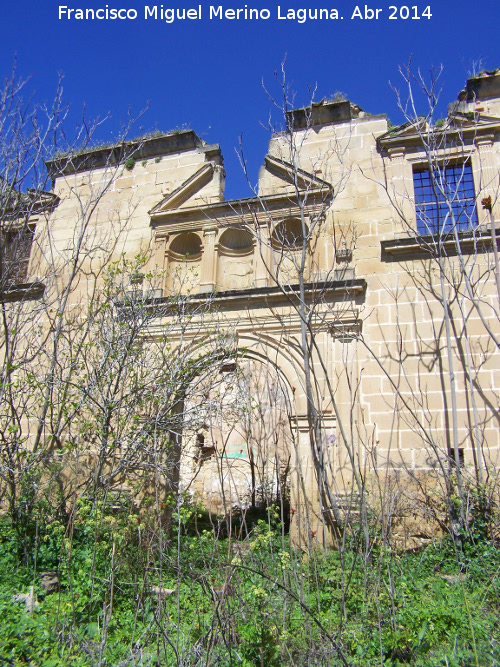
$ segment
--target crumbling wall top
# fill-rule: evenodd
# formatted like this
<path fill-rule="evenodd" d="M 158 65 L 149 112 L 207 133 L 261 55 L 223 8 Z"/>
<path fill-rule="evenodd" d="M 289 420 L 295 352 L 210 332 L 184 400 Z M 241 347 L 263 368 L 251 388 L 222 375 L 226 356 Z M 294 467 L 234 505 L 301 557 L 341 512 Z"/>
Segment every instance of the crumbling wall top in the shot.
<path fill-rule="evenodd" d="M 116 165 L 130 157 L 139 160 L 165 155 L 171 153 L 178 153 L 202 147 L 209 154 L 220 154 L 220 147 L 217 145 L 209 146 L 192 130 L 177 130 L 169 133 L 152 135 L 114 144 L 86 149 L 80 152 L 58 155 L 45 163 L 50 177 L 54 179 L 61 175 L 67 175 L 83 171 L 88 171 L 104 167 L 108 165 Z"/>
<path fill-rule="evenodd" d="M 319 102 L 313 102 L 310 106 L 293 110 L 287 113 L 287 121 L 294 130 L 298 130 L 310 127 L 322 125 L 333 124 L 348 121 L 354 118 L 358 118 L 362 112 L 360 107 L 353 104 L 347 99 L 342 99 L 338 100 L 322 100 Z"/>

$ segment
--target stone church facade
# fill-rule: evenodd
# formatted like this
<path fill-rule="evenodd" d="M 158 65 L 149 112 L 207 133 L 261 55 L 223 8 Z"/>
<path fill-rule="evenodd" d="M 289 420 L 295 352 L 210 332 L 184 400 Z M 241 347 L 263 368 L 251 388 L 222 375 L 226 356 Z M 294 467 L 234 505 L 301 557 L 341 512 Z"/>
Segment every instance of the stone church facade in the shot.
<path fill-rule="evenodd" d="M 111 161 L 120 162 L 119 147 L 90 150 L 61 167 L 56 159 L 48 164 L 57 201 L 37 226 L 26 284 L 42 284 L 48 248 L 44 248 L 44 229 L 50 225 L 56 253 L 63 255 L 76 243 L 74 224 L 87 194 L 103 189 L 88 220 L 94 238 L 117 237 L 116 257 L 144 252 L 158 279 L 151 308 L 172 293 L 183 293 L 191 303 L 209 298 L 224 327 L 233 332 L 238 359 L 213 371 L 221 376 L 216 395 L 207 391 L 207 403 L 233 400 L 241 407 L 233 420 L 201 405 L 200 427 L 183 438 L 180 465 L 180 486 L 218 514 L 287 493 L 296 530 L 307 513 L 307 530 L 320 531 L 323 517 L 332 510 L 318 486 L 328 483 L 344 512 L 350 498 L 359 496 L 359 479 L 369 489 L 372 480 L 397 475 L 418 481 L 420 475 L 438 476 L 441 467 L 463 465 L 464 474 L 490 470 L 499 463 L 499 297 L 496 286 L 495 236 L 500 218 L 500 73 L 491 73 L 469 80 L 447 118 L 431 127 L 425 119 L 390 128 L 385 116 L 371 116 L 346 100 L 324 101 L 288 116 L 288 130 L 273 136 L 259 174 L 258 190 L 248 199 L 224 200 L 224 161 L 218 145 L 207 145 L 191 130 L 147 138 L 127 147 L 133 160 L 117 170 L 111 182 L 102 187 Z M 87 266 L 81 266 L 78 294 L 83 301 L 89 291 Z M 313 437 L 326 476 L 320 483 L 310 445 Z M 442 191 L 435 193 L 438 178 L 445 178 Z M 310 361 L 309 378 L 304 365 L 305 353 Z"/>

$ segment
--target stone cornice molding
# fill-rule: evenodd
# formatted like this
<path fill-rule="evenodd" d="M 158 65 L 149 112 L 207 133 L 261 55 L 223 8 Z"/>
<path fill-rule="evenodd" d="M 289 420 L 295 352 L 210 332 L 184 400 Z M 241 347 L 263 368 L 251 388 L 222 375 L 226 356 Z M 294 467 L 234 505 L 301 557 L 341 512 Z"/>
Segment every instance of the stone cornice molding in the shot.
<path fill-rule="evenodd" d="M 406 123 L 398 128 L 394 128 L 377 138 L 377 145 L 379 150 L 389 156 L 398 150 L 420 149 L 429 138 L 438 151 L 446 152 L 449 148 L 446 141 L 441 141 L 441 137 L 459 144 L 464 144 L 480 141 L 482 137 L 494 136 L 496 133 L 500 133 L 500 118 L 487 116 L 476 115 L 473 120 L 462 114 L 455 114 L 447 119 L 446 124 L 442 129 L 434 126 L 430 132 L 425 119 L 419 119 L 418 123 Z"/>
<path fill-rule="evenodd" d="M 310 216 L 322 214 L 329 205 L 330 199 L 322 188 L 316 188 L 307 191 L 307 203 L 298 202 L 296 198 L 287 194 L 267 195 L 269 196 L 219 202 L 173 210 L 152 210 L 150 214 L 151 224 L 156 233 L 166 233 L 171 230 L 182 231 L 218 227 L 264 225 L 268 223 L 290 218 L 299 217 L 305 211 Z"/>
<path fill-rule="evenodd" d="M 276 285 L 264 287 L 256 287 L 244 289 L 212 292 L 210 296 L 211 303 L 223 306 L 225 311 L 232 310 L 239 310 L 249 308 L 266 309 L 272 306 L 289 303 L 299 299 L 299 285 L 291 284 L 282 288 Z M 361 278 L 308 283 L 304 285 L 307 301 L 316 300 L 320 294 L 325 301 L 352 298 L 365 292 L 367 288 L 366 280 Z M 166 315 L 170 304 L 172 304 L 172 312 L 176 307 L 176 300 L 167 296 L 157 299 L 151 300 L 150 307 L 157 308 L 160 316 Z M 187 296 L 185 300 L 186 309 L 194 309 L 207 302 L 207 297 L 206 293 Z M 341 317 L 336 313 L 335 324 L 345 319 L 351 322 L 352 316 Z"/>
<path fill-rule="evenodd" d="M 61 155 L 45 162 L 49 176 L 53 179 L 66 175 L 116 165 L 131 157 L 136 160 L 140 160 L 168 155 L 172 153 L 178 153 L 199 148 L 207 155 L 220 155 L 220 149 L 218 145 L 208 145 L 192 130 L 182 130 L 155 136 L 145 137 L 102 147 L 90 148 L 81 152 L 75 152 Z"/>

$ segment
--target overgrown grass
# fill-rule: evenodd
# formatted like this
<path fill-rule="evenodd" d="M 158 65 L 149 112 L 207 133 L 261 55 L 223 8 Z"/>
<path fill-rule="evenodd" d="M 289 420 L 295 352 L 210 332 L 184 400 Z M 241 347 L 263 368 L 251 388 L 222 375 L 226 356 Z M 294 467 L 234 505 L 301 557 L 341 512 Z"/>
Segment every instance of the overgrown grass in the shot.
<path fill-rule="evenodd" d="M 187 508 L 173 517 L 174 533 L 169 535 L 154 522 L 136 515 L 130 508 L 105 512 L 104 505 L 80 499 L 65 521 L 38 522 L 28 531 L 29 549 L 3 518 L 0 527 L 0 664 L 49 666 L 146 665 L 277 667 L 283 665 L 399 665 L 462 667 L 500 664 L 499 635 L 500 554 L 495 544 L 484 537 L 457 552 L 450 540 L 429 545 L 420 552 L 398 553 L 388 547 L 374 546 L 368 559 L 362 557 L 354 542 L 346 551 L 315 551 L 308 554 L 292 547 L 274 514 L 249 526 L 249 535 L 239 542 L 211 525 L 197 508 Z M 12 597 L 19 592 L 27 592 L 33 584 L 40 604 L 31 615 Z M 45 594 L 40 585 L 40 572 L 57 569 L 60 579 L 60 591 Z"/>

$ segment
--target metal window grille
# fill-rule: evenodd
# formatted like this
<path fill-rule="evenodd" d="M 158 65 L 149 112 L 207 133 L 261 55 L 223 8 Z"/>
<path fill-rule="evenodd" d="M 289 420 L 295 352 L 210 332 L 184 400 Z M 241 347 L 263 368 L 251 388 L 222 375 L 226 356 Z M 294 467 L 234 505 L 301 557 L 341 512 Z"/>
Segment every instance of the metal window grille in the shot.
<path fill-rule="evenodd" d="M 427 170 L 415 171 L 413 175 L 415 201 L 417 221 L 417 230 L 419 234 L 434 234 L 451 231 L 455 228 L 459 231 L 468 230 L 478 225 L 472 169 L 470 165 L 461 165 L 441 169 L 432 174 Z"/>
<path fill-rule="evenodd" d="M 13 224 L 10 228 L 4 229 L 0 228 L 0 282 L 5 286 L 8 284 L 21 284 L 26 281 L 31 250 L 34 234 L 34 226 L 30 227 L 26 225 L 15 227 Z"/>

